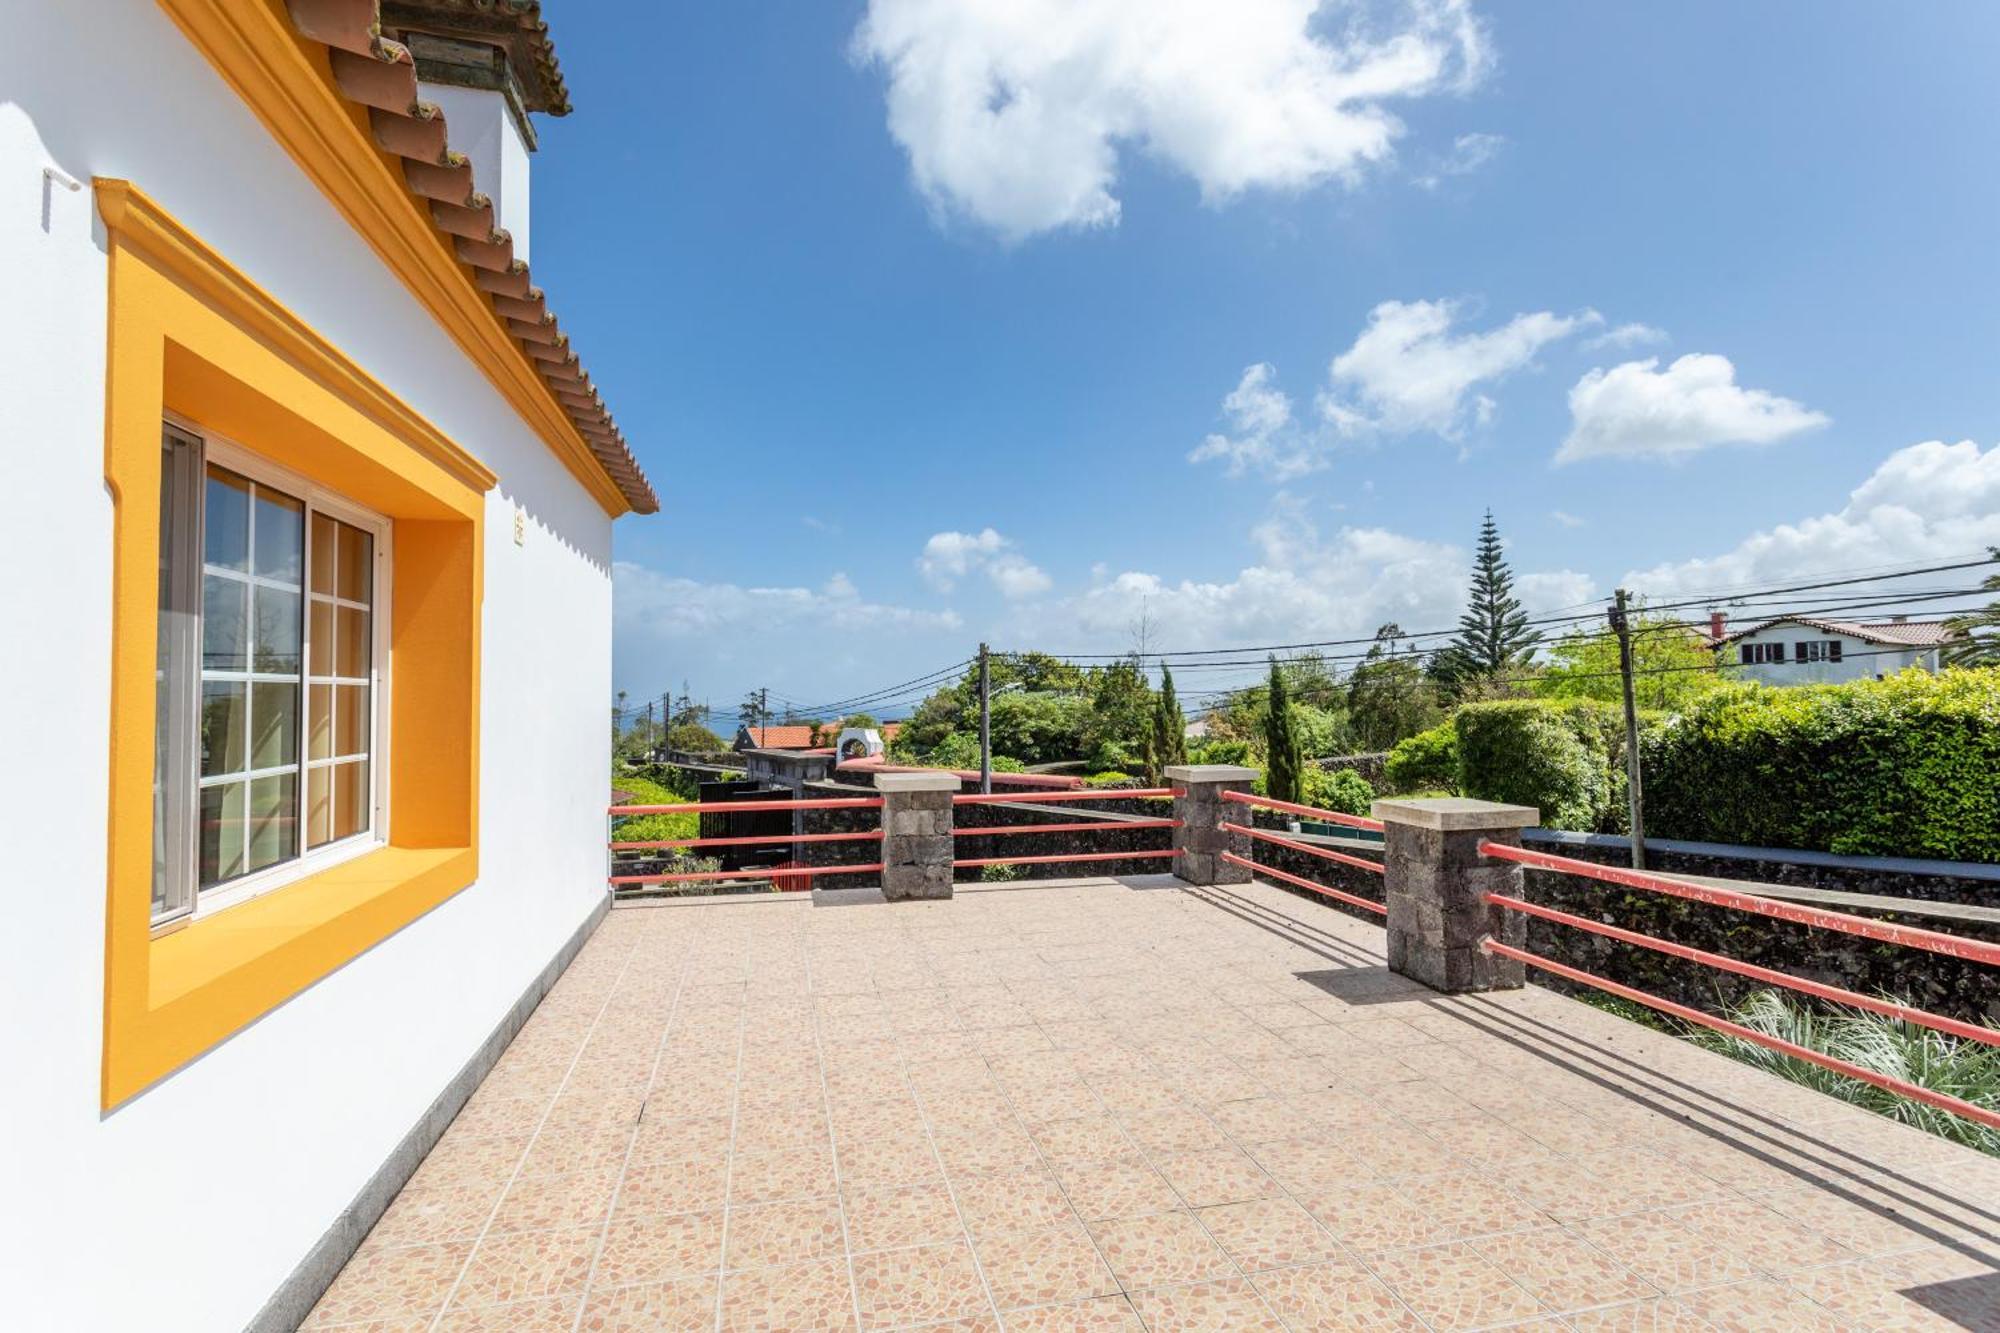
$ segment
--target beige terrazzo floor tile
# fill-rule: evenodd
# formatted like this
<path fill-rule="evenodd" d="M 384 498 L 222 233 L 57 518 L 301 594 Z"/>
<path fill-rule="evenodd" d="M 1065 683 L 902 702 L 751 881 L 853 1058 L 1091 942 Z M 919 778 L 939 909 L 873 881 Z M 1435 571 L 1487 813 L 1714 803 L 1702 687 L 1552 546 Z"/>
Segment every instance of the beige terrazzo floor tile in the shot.
<path fill-rule="evenodd" d="M 848 1330 L 856 1328 L 854 1294 L 846 1261 L 839 1259 L 825 1259 L 804 1264 L 749 1270 L 723 1276 L 721 1328 L 727 1333 L 823 1333 L 830 1330 Z"/>
<path fill-rule="evenodd" d="M 702 1277 L 592 1291 L 584 1305 L 579 1327 L 582 1333 L 713 1333 L 716 1323 L 718 1280 L 714 1277 Z"/>
<path fill-rule="evenodd" d="M 1248 1282 L 1241 1279 L 1227 1279 L 1189 1285 L 1138 1291 L 1129 1296 L 1150 1333 L 1285 1333 L 1285 1326 Z"/>
<path fill-rule="evenodd" d="M 858 1255 L 853 1260 L 853 1276 L 863 1328 L 870 1329 L 932 1324 L 993 1313 L 970 1248 L 962 1242 Z"/>
<path fill-rule="evenodd" d="M 731 1206 L 727 1211 L 727 1233 L 724 1265 L 730 1270 L 778 1265 L 844 1253 L 842 1213 L 838 1199 L 814 1199 Z"/>
<path fill-rule="evenodd" d="M 1288 1199 L 1260 1199 L 1199 1209 L 1195 1215 L 1222 1249 L 1245 1273 L 1333 1259 L 1344 1254 L 1341 1245 L 1298 1204 Z"/>
<path fill-rule="evenodd" d="M 719 1209 L 705 1212 L 662 1217 L 624 1214 L 613 1220 L 606 1231 L 592 1278 L 593 1287 L 651 1283 L 715 1273 L 721 1264 L 724 1213 Z"/>
<path fill-rule="evenodd" d="M 973 1246 L 995 1304 L 1004 1312 L 1015 1308 L 1076 1301 L 1115 1293 L 1119 1286 L 1083 1226 L 1076 1223 L 1041 1231 L 1010 1234 L 978 1240 Z"/>
<path fill-rule="evenodd" d="M 1345 1260 L 1333 1260 L 1254 1274 L 1252 1281 L 1269 1305 L 1296 1333 L 1390 1333 L 1424 1333 L 1424 1324 L 1390 1289 L 1360 1266 Z"/>
<path fill-rule="evenodd" d="M 1439 1333 L 1451 1333 L 1531 1318 L 1548 1312 L 1546 1307 L 1466 1243 L 1454 1243 L 1422 1249 L 1399 1251 L 1369 1257 L 1369 1266 L 1406 1304 Z"/>
<path fill-rule="evenodd" d="M 1658 1290 L 1601 1250 L 1559 1227 L 1547 1227 L 1482 1238 L 1470 1243 L 1477 1252 L 1552 1310 L 1566 1312 L 1613 1304 L 1627 1303 L 1659 1294 Z"/>
<path fill-rule="evenodd" d="M 501 1304 L 582 1293 L 603 1233 L 599 1225 L 550 1231 L 489 1234 L 479 1242 L 450 1301 L 451 1308 Z"/>
<path fill-rule="evenodd" d="M 1146 1333 L 1143 1324 L 1125 1296 L 1118 1294 L 1056 1305 L 1011 1311 L 1004 1317 L 1008 1333 Z"/>
<path fill-rule="evenodd" d="M 1118 1218 L 1091 1224 L 1090 1231 L 1109 1266 L 1127 1292 L 1146 1287 L 1183 1285 L 1225 1279 L 1237 1275 L 1234 1267 L 1191 1212 L 1179 1210 L 1136 1217 Z"/>

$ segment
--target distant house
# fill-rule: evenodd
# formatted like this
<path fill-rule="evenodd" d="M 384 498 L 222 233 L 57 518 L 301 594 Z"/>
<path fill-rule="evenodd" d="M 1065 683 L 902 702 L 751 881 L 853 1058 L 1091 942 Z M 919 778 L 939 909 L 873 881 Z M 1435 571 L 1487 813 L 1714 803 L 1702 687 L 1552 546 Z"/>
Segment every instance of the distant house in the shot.
<path fill-rule="evenodd" d="M 1717 615 L 1711 638 L 1723 651 L 1723 663 L 1737 667 L 1745 678 L 1775 685 L 1834 683 L 1887 676 L 1914 665 L 1934 672 L 1941 667 L 1941 649 L 1958 635 L 1945 621 L 1895 617 L 1886 621 L 1851 622 L 1800 616 L 1778 617 L 1726 634 Z"/>
<path fill-rule="evenodd" d="M 837 720 L 817 727 L 807 724 L 765 726 L 761 727 L 739 726 L 731 748 L 736 750 L 765 749 L 804 751 L 820 749 L 832 749 L 843 728 L 842 723 Z M 903 726 L 900 722 L 878 723 L 874 728 L 883 744 L 893 740 Z"/>

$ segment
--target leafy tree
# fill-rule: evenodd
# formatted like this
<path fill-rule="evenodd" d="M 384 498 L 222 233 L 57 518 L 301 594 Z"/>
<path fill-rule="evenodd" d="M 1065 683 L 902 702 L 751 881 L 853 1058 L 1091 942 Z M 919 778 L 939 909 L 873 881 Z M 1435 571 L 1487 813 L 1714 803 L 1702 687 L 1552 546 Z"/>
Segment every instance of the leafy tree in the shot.
<path fill-rule="evenodd" d="M 1139 755 L 1154 728 L 1154 697 L 1145 673 L 1137 656 L 1129 656 L 1104 667 L 1092 669 L 1085 678 L 1090 702 L 1088 719 L 1079 738 L 1079 754 L 1108 756 L 1112 748 Z"/>
<path fill-rule="evenodd" d="M 1527 613 L 1512 591 L 1512 576 L 1490 508 L 1485 514 L 1477 544 L 1467 609 L 1461 616 L 1459 634 L 1441 651 L 1434 669 L 1440 680 L 1455 686 L 1496 678 L 1526 667 L 1542 635 L 1529 626 Z"/>
<path fill-rule="evenodd" d="M 1685 622 L 1666 617 L 1634 618 L 1631 629 L 1635 698 L 1638 706 L 1678 712 L 1723 684 L 1725 679 L 1705 638 Z M 1554 699 L 1587 698 L 1613 703 L 1622 703 L 1619 645 L 1615 633 L 1604 631 L 1576 631 L 1563 636 L 1549 650 L 1549 659 L 1528 691 L 1535 696 Z"/>
<path fill-rule="evenodd" d="M 1354 743 L 1364 751 L 1385 751 L 1406 737 L 1429 729 L 1443 720 L 1444 712 L 1436 684 L 1427 674 L 1414 651 L 1404 642 L 1400 627 L 1393 622 L 1380 627 L 1365 658 L 1352 672 L 1347 687 L 1347 712 Z"/>
<path fill-rule="evenodd" d="M 991 699 L 991 741 L 994 754 L 1009 756 L 1031 765 L 1076 758 L 1079 739 L 1091 715 L 1091 702 L 1079 696 L 1013 691 Z M 976 714 L 973 727 L 967 729 L 976 735 Z"/>
<path fill-rule="evenodd" d="M 728 749 L 727 743 L 708 728 L 695 723 L 682 723 L 674 727 L 668 734 L 668 745 L 673 749 L 690 752 L 719 752 Z"/>
<path fill-rule="evenodd" d="M 1943 653 L 1946 663 L 1958 666 L 2000 666 L 2000 598 L 1982 609 L 1952 618 L 1947 623 L 1954 630 L 1966 637 L 1947 645 Z M 1986 577 L 1981 586 L 1983 590 L 2000 592 L 2000 572 Z M 1992 559 L 2000 562 L 2000 546 L 1989 548 Z"/>
<path fill-rule="evenodd" d="M 1163 664 L 1161 671 L 1161 685 L 1156 701 L 1153 730 L 1151 739 L 1158 769 L 1162 771 L 1169 765 L 1183 765 L 1187 763 L 1186 722 L 1179 705 L 1170 669 Z M 1160 774 L 1149 769 L 1149 779 L 1158 782 Z"/>
<path fill-rule="evenodd" d="M 1266 792 L 1275 799 L 1296 802 L 1300 800 L 1303 764 L 1285 675 L 1273 656 L 1270 661 L 1266 731 Z"/>

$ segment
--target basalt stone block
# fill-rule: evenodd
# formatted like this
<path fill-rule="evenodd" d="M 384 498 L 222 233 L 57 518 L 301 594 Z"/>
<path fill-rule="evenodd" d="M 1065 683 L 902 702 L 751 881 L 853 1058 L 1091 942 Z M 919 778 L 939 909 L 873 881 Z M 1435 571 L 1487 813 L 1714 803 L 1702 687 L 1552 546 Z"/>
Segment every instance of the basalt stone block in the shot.
<path fill-rule="evenodd" d="M 1480 946 L 1488 938 L 1515 946 L 1527 938 L 1525 917 L 1487 902 L 1487 895 L 1523 897 L 1524 879 L 1520 866 L 1487 858 L 1478 851 L 1483 840 L 1517 845 L 1521 828 L 1535 823 L 1539 815 L 1532 809 L 1455 798 L 1438 801 L 1377 801 L 1374 813 L 1386 822 L 1385 879 L 1390 969 L 1440 991 L 1461 992 L 1520 987 L 1525 978 L 1522 964 L 1489 954 Z"/>

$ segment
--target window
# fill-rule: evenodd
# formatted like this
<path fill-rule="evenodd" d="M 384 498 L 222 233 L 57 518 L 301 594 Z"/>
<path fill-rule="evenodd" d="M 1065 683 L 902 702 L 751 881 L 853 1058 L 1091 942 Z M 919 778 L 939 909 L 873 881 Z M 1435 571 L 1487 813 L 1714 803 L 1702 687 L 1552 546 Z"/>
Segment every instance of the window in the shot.
<path fill-rule="evenodd" d="M 154 922 L 211 910 L 287 882 L 303 871 L 383 842 L 379 771 L 381 627 L 377 609 L 386 560 L 386 526 L 378 519 L 214 438 L 169 424 L 163 429 L 154 798 Z"/>
<path fill-rule="evenodd" d="M 1811 641 L 1798 641 L 1794 643 L 1794 661 L 1798 663 L 1814 663 L 1837 662 L 1841 661 L 1841 643 L 1836 640 L 1827 639 Z"/>
<path fill-rule="evenodd" d="M 1758 643 L 1746 642 L 1741 645 L 1741 663 L 1745 665 L 1780 664 L 1785 661 L 1785 646 L 1781 643 Z"/>

